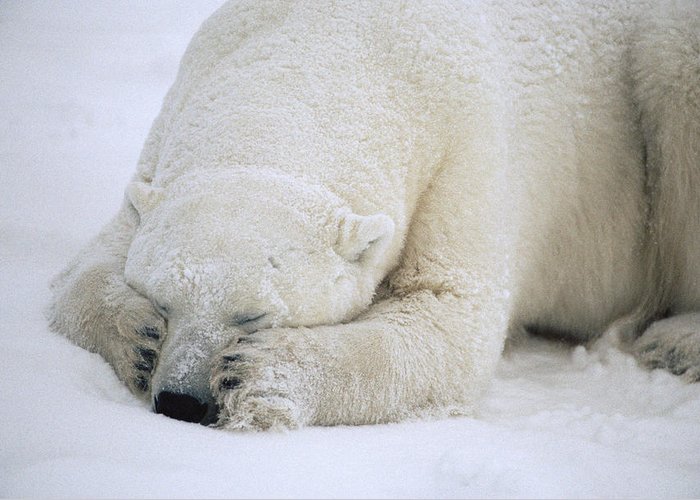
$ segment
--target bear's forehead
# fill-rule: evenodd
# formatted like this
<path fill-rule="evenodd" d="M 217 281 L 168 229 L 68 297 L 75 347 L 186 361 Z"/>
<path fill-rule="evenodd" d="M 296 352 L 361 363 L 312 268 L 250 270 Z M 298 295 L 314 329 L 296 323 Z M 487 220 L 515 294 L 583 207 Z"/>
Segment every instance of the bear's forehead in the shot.
<path fill-rule="evenodd" d="M 179 266 L 196 267 L 201 273 L 220 272 L 227 268 L 240 267 L 244 268 L 253 267 L 259 269 L 269 266 L 272 261 L 289 263 L 295 261 L 308 263 L 323 258 L 322 255 L 332 252 L 332 247 L 312 235 L 291 231 L 287 234 L 257 232 L 251 226 L 241 230 L 189 232 L 183 231 L 173 238 L 168 239 L 165 250 L 156 252 L 164 262 L 177 262 Z"/>
<path fill-rule="evenodd" d="M 178 241 L 180 246 L 197 246 L 200 252 L 210 249 L 238 247 L 241 251 L 248 247 L 259 248 L 263 245 L 268 250 L 284 250 L 290 248 L 316 248 L 320 245 L 332 245 L 337 234 L 333 231 L 332 222 L 318 215 L 313 216 L 291 207 L 280 208 L 271 204 L 260 206 L 220 206 L 216 209 L 208 206 L 206 210 L 197 201 L 186 200 L 165 204 L 159 208 L 150 216 L 148 231 L 156 234 L 164 241 Z"/>
<path fill-rule="evenodd" d="M 317 275 L 320 269 L 326 269 L 324 274 L 333 275 L 338 274 L 341 260 L 331 249 L 302 248 L 286 240 L 274 242 L 251 239 L 230 247 L 235 251 L 223 253 L 202 249 L 196 245 L 174 246 L 153 256 L 148 273 L 153 281 L 152 285 L 159 287 L 173 287 L 175 293 L 203 293 L 210 289 L 217 289 L 226 294 L 246 292 L 246 294 L 259 293 L 288 282 L 305 282 L 307 275 Z"/>
<path fill-rule="evenodd" d="M 271 283 L 273 279 L 272 273 L 266 270 L 263 266 L 247 265 L 239 260 L 208 260 L 200 258 L 193 258 L 185 252 L 173 250 L 150 275 L 151 287 L 159 291 L 161 296 L 172 301 L 185 301 L 205 310 L 227 308 L 233 302 L 243 302 L 240 307 L 247 308 L 264 299 L 274 287 Z"/>

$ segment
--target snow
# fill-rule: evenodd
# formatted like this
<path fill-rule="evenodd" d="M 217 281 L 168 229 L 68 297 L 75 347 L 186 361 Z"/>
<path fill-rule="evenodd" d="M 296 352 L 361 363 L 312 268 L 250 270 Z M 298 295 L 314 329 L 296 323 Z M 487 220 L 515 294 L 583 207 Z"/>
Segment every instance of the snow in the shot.
<path fill-rule="evenodd" d="M 197 25 L 220 3 L 215 0 L 186 1 L 66 0 L 59 2 L 27 0 L 0 4 L 0 333 L 0 496 L 113 497 L 700 497 L 700 384 L 688 385 L 663 371 L 644 372 L 607 337 L 589 350 L 530 340 L 504 358 L 479 416 L 378 426 L 303 429 L 289 433 L 234 434 L 176 421 L 154 414 L 123 387 L 102 359 L 49 332 L 42 312 L 48 300 L 47 280 L 116 212 L 148 128 L 175 73 L 180 56 Z"/>

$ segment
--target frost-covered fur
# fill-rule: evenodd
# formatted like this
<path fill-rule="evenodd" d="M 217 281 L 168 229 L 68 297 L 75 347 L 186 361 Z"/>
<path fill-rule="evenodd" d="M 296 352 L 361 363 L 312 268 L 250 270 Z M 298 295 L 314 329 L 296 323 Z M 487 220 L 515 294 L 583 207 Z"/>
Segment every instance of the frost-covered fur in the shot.
<path fill-rule="evenodd" d="M 417 416 L 470 413 L 488 383 L 508 329 L 586 341 L 616 327 L 646 365 L 666 367 L 691 379 L 700 378 L 700 34 L 697 2 L 422 1 L 272 2 L 255 0 L 227 3 L 203 25 L 184 56 L 178 76 L 151 131 L 121 212 L 54 283 L 53 328 L 107 359 L 134 392 L 151 397 L 158 412 L 238 429 L 388 422 Z M 178 408 L 177 394 L 191 395 L 205 408 Z"/>

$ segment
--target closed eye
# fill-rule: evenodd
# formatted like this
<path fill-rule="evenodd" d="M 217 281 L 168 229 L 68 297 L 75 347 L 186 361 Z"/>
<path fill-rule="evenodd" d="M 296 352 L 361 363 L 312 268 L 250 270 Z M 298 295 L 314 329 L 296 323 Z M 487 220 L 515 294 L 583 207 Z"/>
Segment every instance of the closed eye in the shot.
<path fill-rule="evenodd" d="M 243 314 L 234 316 L 231 321 L 235 326 L 239 326 L 250 325 L 264 318 L 268 314 L 264 313 L 255 313 L 251 314 Z"/>

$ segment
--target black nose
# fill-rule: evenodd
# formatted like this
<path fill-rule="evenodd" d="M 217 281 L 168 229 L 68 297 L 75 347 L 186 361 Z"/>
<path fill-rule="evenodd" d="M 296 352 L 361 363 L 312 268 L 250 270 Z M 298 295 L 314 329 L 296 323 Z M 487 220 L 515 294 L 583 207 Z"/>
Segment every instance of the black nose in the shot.
<path fill-rule="evenodd" d="M 161 391 L 155 398 L 154 404 L 156 413 L 163 414 L 169 417 L 187 422 L 208 423 L 203 422 L 204 418 L 208 415 L 210 409 L 208 404 L 202 402 L 193 396 L 166 391 Z"/>

